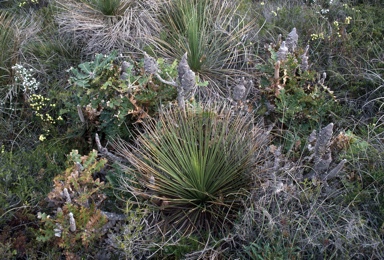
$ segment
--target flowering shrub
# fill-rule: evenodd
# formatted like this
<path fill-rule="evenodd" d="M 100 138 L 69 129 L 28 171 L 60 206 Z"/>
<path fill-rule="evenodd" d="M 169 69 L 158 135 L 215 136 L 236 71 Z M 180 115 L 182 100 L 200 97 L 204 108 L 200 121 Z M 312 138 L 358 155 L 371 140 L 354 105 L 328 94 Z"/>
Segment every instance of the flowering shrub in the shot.
<path fill-rule="evenodd" d="M 23 64 L 17 64 L 12 66 L 13 72 L 13 83 L 4 87 L 5 94 L 1 100 L 0 98 L 0 105 L 5 107 L 5 104 L 11 112 L 18 112 L 22 111 L 20 114 L 26 113 L 29 117 L 31 111 L 34 115 L 34 118 L 38 120 L 39 126 L 43 133 L 39 136 L 39 141 L 44 141 L 53 129 L 53 126 L 57 126 L 63 119 L 62 117 L 57 115 L 56 104 L 49 98 L 37 93 L 42 92 L 41 85 L 34 76 L 35 70 L 26 68 Z"/>
<path fill-rule="evenodd" d="M 11 68 L 15 70 L 15 77 L 14 75 L 15 80 L 15 84 L 21 85 L 21 89 L 24 94 L 28 96 L 38 90 L 40 83 L 33 77 L 32 72 L 33 74 L 33 69 L 26 69 L 23 65 L 19 64 L 17 64 Z"/>
<path fill-rule="evenodd" d="M 320 40 L 324 41 L 328 41 L 328 44 L 332 45 L 332 43 L 337 42 L 341 40 L 345 40 L 350 37 L 348 37 L 347 28 L 351 23 L 353 19 L 351 15 L 345 15 L 341 17 L 335 17 L 330 14 L 328 9 L 322 9 L 317 12 L 325 23 L 328 23 L 328 27 L 323 28 L 323 30 L 319 32 L 313 33 L 310 36 L 312 41 Z M 359 11 L 354 9 L 350 11 L 348 5 L 344 4 L 342 8 L 347 12 L 357 12 Z M 344 39 L 337 39 L 342 38 Z"/>
<path fill-rule="evenodd" d="M 56 107 L 56 104 L 51 102 L 50 98 L 47 98 L 41 95 L 36 94 L 32 94 L 29 99 L 29 104 L 33 111 L 35 116 L 41 121 L 43 130 L 45 133 L 40 135 L 39 139 L 40 141 L 44 141 L 49 134 L 53 126 L 57 125 L 59 122 L 63 121 L 63 119 L 61 115 L 60 115 L 56 117 L 52 114 L 55 114 L 57 112 L 55 110 L 51 111 Z"/>
<path fill-rule="evenodd" d="M 11 107 L 14 98 L 17 98 L 21 93 L 24 97 L 24 100 L 27 101 L 31 94 L 35 93 L 39 88 L 40 84 L 33 75 L 34 70 L 25 68 L 22 64 L 17 64 L 12 66 L 13 74 L 14 75 L 13 80 L 13 84 L 7 86 L 7 90 L 4 96 L 0 101 L 0 105 L 4 105 L 8 102 Z"/>
<path fill-rule="evenodd" d="M 14 70 L 14 82 L 13 87 L 9 89 L 8 96 L 9 101 L 12 105 L 13 98 L 22 93 L 25 102 L 30 106 L 35 117 L 39 120 L 41 124 L 41 128 L 44 133 L 40 135 L 39 140 L 43 142 L 50 133 L 54 126 L 58 125 L 63 119 L 58 113 L 55 102 L 47 97 L 41 94 L 36 94 L 39 92 L 41 84 L 36 79 L 33 75 L 34 70 L 25 68 L 22 64 L 17 64 L 11 68 Z"/>

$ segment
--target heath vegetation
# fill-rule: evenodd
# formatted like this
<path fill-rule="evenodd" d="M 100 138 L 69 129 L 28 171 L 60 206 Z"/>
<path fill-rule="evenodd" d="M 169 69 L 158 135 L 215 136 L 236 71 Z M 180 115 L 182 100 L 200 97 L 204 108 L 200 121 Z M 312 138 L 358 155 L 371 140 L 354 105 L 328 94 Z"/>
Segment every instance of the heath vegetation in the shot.
<path fill-rule="evenodd" d="M 4 259 L 384 259 L 384 99 L 382 93 L 384 82 L 384 7 L 382 1 L 366 0 L 291 0 L 287 1 L 215 0 L 9 0 L 0 2 L 0 252 Z"/>

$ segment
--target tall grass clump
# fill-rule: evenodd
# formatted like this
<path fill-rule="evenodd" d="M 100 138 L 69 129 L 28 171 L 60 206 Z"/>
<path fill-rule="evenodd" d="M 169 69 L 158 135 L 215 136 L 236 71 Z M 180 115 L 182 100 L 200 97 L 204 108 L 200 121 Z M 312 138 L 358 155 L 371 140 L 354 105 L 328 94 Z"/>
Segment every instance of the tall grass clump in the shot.
<path fill-rule="evenodd" d="M 115 49 L 121 52 L 126 51 L 130 48 L 131 50 L 142 46 L 149 36 L 159 31 L 159 25 L 151 11 L 156 10 L 159 4 L 157 1 L 133 1 L 123 0 L 119 1 L 113 0 L 104 1 L 100 0 L 82 1 L 81 2 L 72 0 L 68 1 L 57 0 L 60 10 L 56 16 L 56 21 L 59 26 L 59 33 L 62 35 L 69 35 L 83 50 L 83 54 L 88 55 L 98 53 L 107 53 Z"/>
<path fill-rule="evenodd" d="M 0 99 L 4 102 L 14 96 L 20 94 L 16 84 L 14 84 L 14 74 L 13 66 L 22 61 L 23 53 L 23 48 L 29 43 L 34 40 L 35 36 L 39 29 L 39 21 L 33 13 L 24 13 L 21 15 L 11 12 L 0 10 L 0 46 L 1 50 L 0 57 L 0 83 L 5 87 L 1 89 Z"/>
<path fill-rule="evenodd" d="M 16 58 L 14 53 L 12 53 L 15 47 L 13 45 L 15 44 L 14 33 L 12 26 L 12 22 L 13 18 L 9 13 L 4 12 L 0 12 L 0 46 L 2 51 L 0 54 L 0 81 L 3 85 L 9 83 L 11 71 L 12 64 L 12 60 Z"/>
<path fill-rule="evenodd" d="M 0 143 L 9 147 L 16 147 L 15 145 L 22 147 L 27 144 L 31 144 L 31 135 L 25 138 L 24 133 L 32 133 L 34 128 L 31 121 L 26 108 L 26 102 L 29 96 L 39 85 L 34 76 L 34 71 L 23 60 L 23 50 L 25 46 L 35 39 L 35 35 L 39 29 L 39 23 L 34 15 L 26 13 L 21 16 L 12 12 L 0 11 L 0 42 L 1 46 L 0 61 L 0 118 L 2 122 L 2 130 L 0 134 Z"/>
<path fill-rule="evenodd" d="M 364 213 L 369 217 L 372 224 L 381 234 L 384 226 L 384 198 L 383 194 L 384 188 L 384 130 L 383 95 L 379 93 L 383 86 L 384 80 L 376 72 L 371 77 L 376 77 L 375 81 L 379 85 L 376 90 L 372 92 L 372 96 L 377 96 L 366 103 L 363 107 L 367 106 L 373 112 L 375 116 L 370 118 L 363 123 L 361 122 L 355 125 L 354 133 L 351 130 L 347 132 L 351 144 L 346 154 L 351 162 L 350 168 L 353 173 L 350 177 L 355 183 L 355 185 L 350 185 L 351 190 L 350 194 L 346 197 L 347 202 L 357 204 L 364 209 Z"/>
<path fill-rule="evenodd" d="M 257 170 L 257 166 L 263 162 L 263 152 L 267 137 L 262 129 L 255 125 L 250 115 L 243 116 L 235 114 L 226 107 L 197 106 L 188 108 L 184 111 L 175 108 L 163 110 L 157 121 L 151 121 L 144 124 L 145 132 L 139 133 L 136 144 L 130 144 L 120 140 L 116 141 L 116 147 L 119 154 L 127 159 L 131 164 L 127 169 L 127 175 L 121 181 L 122 188 L 137 196 L 152 201 L 163 214 L 166 225 L 190 231 L 199 231 L 203 228 L 213 231 L 225 230 L 237 213 L 241 204 L 241 199 L 246 193 L 251 181 L 252 174 Z"/>
<path fill-rule="evenodd" d="M 55 22 L 55 17 L 57 14 L 58 9 L 54 2 L 51 2 L 46 6 L 34 11 L 34 15 L 39 24 L 39 29 L 34 36 L 32 41 L 28 42 L 23 48 L 22 53 L 23 60 L 27 62 L 29 66 L 35 70 L 36 76 L 44 87 L 49 86 L 49 92 L 53 89 L 52 85 L 59 85 L 58 89 L 62 90 L 63 85 L 66 83 L 66 70 L 78 63 L 83 58 L 80 49 L 70 36 L 59 35 L 58 26 Z M 45 89 L 43 94 L 47 94 L 47 89 Z"/>
<path fill-rule="evenodd" d="M 216 90 L 220 92 L 226 91 L 221 86 L 217 84 L 220 80 L 246 74 L 247 68 L 247 62 L 250 58 L 250 54 L 247 49 L 246 42 L 252 39 L 254 36 L 252 32 L 253 21 L 248 20 L 247 16 L 239 11 L 240 3 L 229 1 L 209 1 L 205 0 L 191 1 L 173 0 L 175 1 L 167 1 L 161 9 L 161 13 L 158 14 L 158 18 L 163 26 L 163 30 L 159 37 L 152 37 L 151 40 L 153 51 L 161 56 L 176 59 L 180 57 L 186 52 L 188 53 L 188 63 L 191 69 L 202 77 L 212 83 L 216 83 Z"/>
<path fill-rule="evenodd" d="M 1 84 L 5 85 L 10 86 L 13 81 L 13 75 L 12 66 L 19 62 L 22 56 L 22 48 L 35 37 L 33 37 L 38 29 L 38 23 L 35 18 L 32 14 L 25 14 L 21 16 L 14 13 L 3 10 L 0 10 L 0 46 L 1 50 L 0 57 L 0 80 Z"/>

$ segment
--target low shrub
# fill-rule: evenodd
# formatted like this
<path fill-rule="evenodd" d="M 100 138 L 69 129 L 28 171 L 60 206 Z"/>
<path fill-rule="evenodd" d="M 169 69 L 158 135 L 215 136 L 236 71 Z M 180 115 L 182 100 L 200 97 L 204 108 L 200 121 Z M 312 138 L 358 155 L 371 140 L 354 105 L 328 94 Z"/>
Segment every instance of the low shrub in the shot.
<path fill-rule="evenodd" d="M 60 111 L 62 116 L 85 127 L 87 138 L 93 139 L 94 132 L 98 132 L 102 137 L 112 138 L 118 135 L 125 137 L 129 137 L 131 128 L 133 123 L 142 121 L 146 117 L 156 114 L 158 107 L 162 103 L 170 102 L 176 100 L 176 87 L 165 84 L 148 74 L 143 69 L 143 64 L 129 59 L 120 63 L 118 61 L 116 52 L 113 52 L 109 55 L 97 54 L 93 61 L 82 63 L 76 68 L 69 68 L 70 77 L 69 81 L 72 90 L 75 95 L 73 100 L 70 96 L 65 102 L 65 107 Z M 160 68 L 171 75 L 175 74 L 177 62 L 170 65 L 160 60 Z"/>
<path fill-rule="evenodd" d="M 105 187 L 104 182 L 95 176 L 104 169 L 107 159 L 97 159 L 97 151 L 90 152 L 88 156 L 81 156 L 74 150 L 69 154 L 68 167 L 64 173 L 56 176 L 53 181 L 54 183 L 54 188 L 48 195 L 48 200 L 56 210 L 54 216 L 39 212 L 38 216 L 42 224 L 39 233 L 36 238 L 38 242 L 50 242 L 55 246 L 64 250 L 64 254 L 69 258 L 74 257 L 80 254 L 85 254 L 87 249 L 92 248 L 94 242 L 98 242 L 106 230 L 102 230 L 103 226 L 109 221 L 100 209 L 101 205 L 106 198 L 102 191 Z"/>

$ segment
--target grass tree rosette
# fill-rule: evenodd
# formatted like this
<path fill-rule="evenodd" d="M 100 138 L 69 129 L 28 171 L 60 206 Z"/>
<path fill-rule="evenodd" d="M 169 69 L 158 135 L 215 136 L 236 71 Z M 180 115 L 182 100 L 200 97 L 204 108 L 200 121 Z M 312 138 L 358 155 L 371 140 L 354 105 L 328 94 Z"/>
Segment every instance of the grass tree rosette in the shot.
<path fill-rule="evenodd" d="M 210 106 L 204 107 L 197 106 L 190 107 L 183 111 L 176 108 L 166 109 L 160 114 L 159 119 L 148 122 L 144 125 L 145 131 L 139 133 L 136 144 L 129 144 L 119 139 L 115 143 L 118 152 L 129 160 L 131 166 L 127 168 L 127 177 L 122 179 L 122 186 L 134 194 L 150 200 L 155 203 L 164 214 L 166 224 L 190 231 L 194 231 L 202 229 L 216 231 L 223 229 L 234 220 L 235 216 L 241 208 L 241 201 L 252 181 L 252 175 L 257 172 L 257 165 L 263 163 L 265 157 L 263 154 L 267 136 L 263 130 L 255 124 L 250 115 L 241 115 L 233 113 L 227 106 Z"/>
<path fill-rule="evenodd" d="M 253 20 L 248 20 L 246 15 L 240 11 L 241 7 L 238 1 L 218 0 L 185 1 L 180 0 L 173 1 L 165 1 L 163 5 L 158 12 L 158 19 L 162 27 L 162 32 L 158 35 L 153 34 L 148 36 L 148 41 L 150 42 L 154 52 L 159 56 L 174 59 L 178 59 L 186 52 L 188 52 L 188 63 L 190 67 L 202 80 L 210 82 L 210 88 L 198 89 L 206 94 L 211 92 L 220 94 L 225 96 L 226 88 L 223 87 L 222 82 L 230 80 L 240 75 L 249 77 L 251 69 L 248 65 L 249 61 L 255 58 L 246 45 L 246 42 L 256 38 L 257 32 L 252 31 L 257 26 Z"/>

